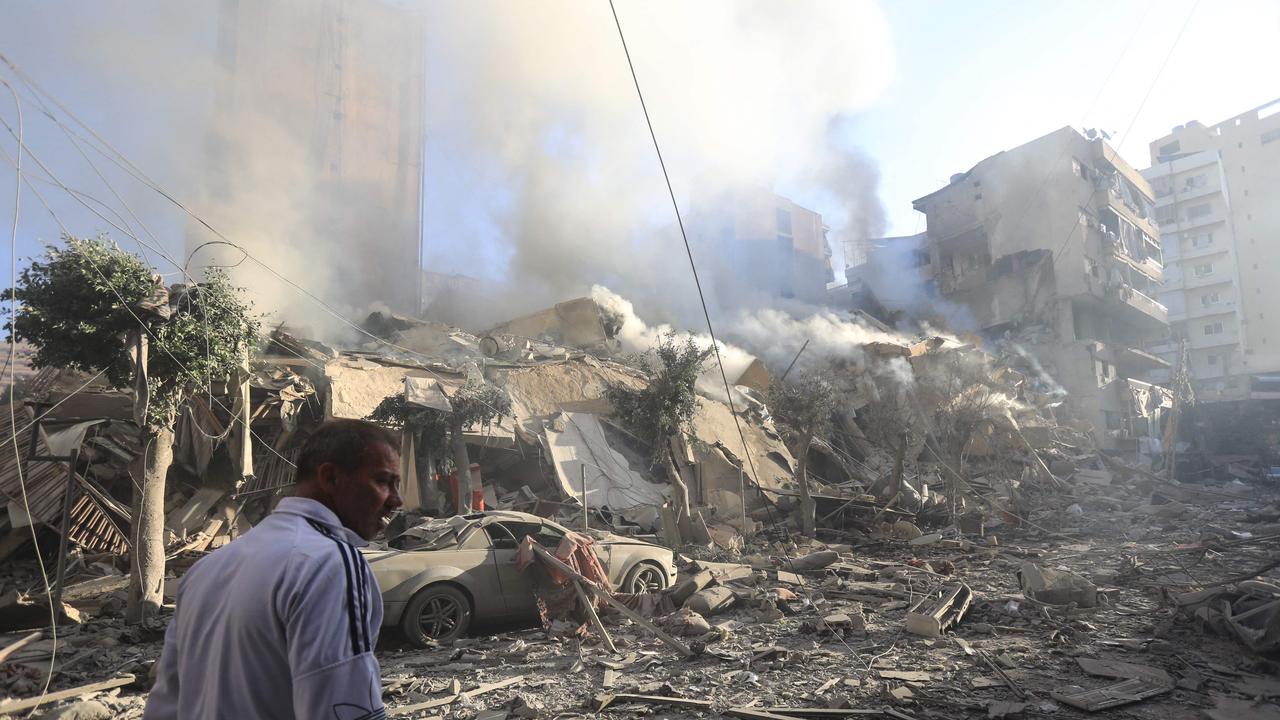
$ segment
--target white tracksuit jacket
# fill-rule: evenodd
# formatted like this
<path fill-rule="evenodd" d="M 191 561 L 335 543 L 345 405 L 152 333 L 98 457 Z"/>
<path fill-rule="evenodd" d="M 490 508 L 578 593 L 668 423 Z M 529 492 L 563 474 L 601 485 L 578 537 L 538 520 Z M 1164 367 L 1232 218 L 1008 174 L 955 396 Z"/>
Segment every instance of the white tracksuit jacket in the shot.
<path fill-rule="evenodd" d="M 195 563 L 178 586 L 176 613 L 168 628 L 154 686 L 144 711 L 145 720 L 283 719 L 332 720 L 381 720 L 384 716 L 378 663 L 373 653 L 383 613 L 381 596 L 367 563 L 356 548 L 368 544 L 343 526 L 332 511 L 312 499 L 282 498 L 274 512 L 246 534 Z"/>

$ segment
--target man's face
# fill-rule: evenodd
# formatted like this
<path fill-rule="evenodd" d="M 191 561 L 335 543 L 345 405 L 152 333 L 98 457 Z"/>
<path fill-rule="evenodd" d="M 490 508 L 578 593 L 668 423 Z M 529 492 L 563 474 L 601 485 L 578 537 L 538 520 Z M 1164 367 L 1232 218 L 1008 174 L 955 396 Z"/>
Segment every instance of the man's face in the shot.
<path fill-rule="evenodd" d="M 400 457 L 390 446 L 380 443 L 366 449 L 365 462 L 353 473 L 347 474 L 335 465 L 322 466 L 321 475 L 333 480 L 327 484 L 333 502 L 332 507 L 344 525 L 366 540 L 371 540 L 382 530 L 389 515 L 403 504 L 399 492 L 399 478 Z"/>

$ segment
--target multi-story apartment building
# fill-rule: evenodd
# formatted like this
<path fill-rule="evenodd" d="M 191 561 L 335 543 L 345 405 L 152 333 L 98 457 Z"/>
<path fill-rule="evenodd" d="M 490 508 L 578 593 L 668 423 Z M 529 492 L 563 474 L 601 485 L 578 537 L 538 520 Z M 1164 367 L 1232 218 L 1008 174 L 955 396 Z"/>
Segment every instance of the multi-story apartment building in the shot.
<path fill-rule="evenodd" d="M 1164 255 L 1168 268 L 1160 299 L 1169 309 L 1171 340 L 1152 349 L 1173 362 L 1181 344 L 1186 343 L 1189 371 L 1199 402 L 1240 401 L 1254 399 L 1280 399 L 1280 285 L 1274 277 L 1280 266 L 1280 99 L 1210 127 L 1193 121 L 1150 143 L 1151 167 L 1142 172 L 1153 187 Z M 1163 380 L 1166 376 L 1158 372 L 1153 378 Z"/>
<path fill-rule="evenodd" d="M 1141 379 L 1168 362 L 1141 349 L 1145 343 L 1167 336 L 1168 311 L 1156 298 L 1164 271 L 1155 218 L 1155 200 L 1148 182 L 1101 138 L 1087 138 L 1068 126 L 1030 142 L 984 159 L 967 172 L 954 175 L 948 185 L 913 202 L 916 209 L 926 215 L 929 259 L 936 302 L 958 307 L 969 330 L 1016 339 L 1068 393 L 1068 403 L 1076 417 L 1089 425 L 1102 448 L 1133 449 L 1141 437 L 1160 437 L 1162 411 L 1170 404 L 1168 392 Z"/>
<path fill-rule="evenodd" d="M 820 214 L 768 190 L 752 189 L 699 198 L 684 222 L 691 241 L 708 251 L 705 261 L 714 274 L 724 273 L 723 277 L 736 277 L 754 289 L 776 297 L 819 303 L 825 301 L 827 285 L 835 279 L 831 263 L 832 252 L 828 239 L 829 230 Z"/>
<path fill-rule="evenodd" d="M 403 0 L 384 0 L 353 4 L 328 0 L 219 0 L 217 10 L 214 99 L 206 138 L 205 209 L 218 226 L 243 240 L 306 248 L 300 253 L 265 254 L 269 262 L 315 263 L 306 269 L 315 292 L 329 302 L 360 310 L 378 302 L 398 312 L 418 312 L 421 290 L 421 207 L 425 114 L 425 38 L 420 9 Z M 239 255 L 217 246 L 204 249 L 199 261 L 234 263 Z M 198 223 L 191 223 L 187 252 L 212 238 Z M 300 270 L 279 267 L 287 274 L 300 275 Z M 329 283 L 314 279 L 328 271 Z"/>

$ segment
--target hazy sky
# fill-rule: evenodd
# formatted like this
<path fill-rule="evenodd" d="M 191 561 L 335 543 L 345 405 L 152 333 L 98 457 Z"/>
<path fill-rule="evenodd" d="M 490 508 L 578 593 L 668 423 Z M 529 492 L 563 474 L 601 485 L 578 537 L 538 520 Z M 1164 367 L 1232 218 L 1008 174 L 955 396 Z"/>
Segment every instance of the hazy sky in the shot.
<path fill-rule="evenodd" d="M 840 124 L 843 145 L 868 154 L 880 173 L 879 193 L 887 218 L 885 234 L 908 234 L 925 229 L 910 201 L 943 186 L 951 174 L 967 170 L 983 158 L 1067 125 L 1110 131 L 1125 158 L 1138 167 L 1147 165 L 1147 143 L 1192 118 L 1210 124 L 1280 97 L 1280 0 L 1088 0 L 1029 2 L 894 0 L 882 3 L 890 37 L 881 55 L 886 82 L 873 82 L 878 94 Z M 124 42 L 108 56 L 116 66 L 106 81 L 96 55 L 84 51 L 85 38 L 108 37 L 120 3 L 60 0 L 48 3 L 7 3 L 0 10 L 0 52 L 7 54 L 92 123 L 162 184 L 179 185 L 200 167 L 191 161 L 174 162 L 167 149 L 175 139 L 188 147 L 201 141 L 191 132 L 202 108 L 192 104 L 175 111 L 163 99 L 180 87 L 184 62 L 211 49 L 213 12 L 205 7 L 197 24 L 193 10 L 151 13 L 134 32 L 150 31 L 157 43 L 142 54 Z M 502 267 L 501 228 L 482 215 L 511 201 L 511 189 L 490 184 L 452 142 L 429 126 L 425 245 L 436 270 L 492 275 Z M 79 157 L 28 107 L 29 141 L 54 165 L 110 201 Z M 182 219 L 139 185 L 121 182 L 122 194 L 173 249 L 181 246 Z M 26 193 L 19 256 L 29 255 L 59 233 L 30 193 Z M 824 213 L 833 224 L 840 221 L 840 207 L 828 197 L 779 181 L 774 188 Z M 75 203 L 44 188 L 81 233 L 88 234 L 107 226 Z M 7 232 L 12 206 L 13 170 L 0 159 L 0 217 Z M 429 66 L 428 80 L 464 82 L 465 68 Z M 639 147 L 649 142 L 641 122 L 628 122 L 617 131 Z M 643 49 L 646 32 L 660 32 L 663 24 L 634 22 L 632 43 Z M 167 39 L 164 28 L 178 15 L 197 30 Z M 168 58 L 164 74 L 130 73 L 132 61 L 155 68 L 157 57 Z M 620 84 L 631 82 L 619 54 L 616 68 L 594 67 L 593 73 L 616 72 Z M 7 91 L 0 87 L 0 117 L 15 121 Z M 654 116 L 660 134 L 677 119 L 657 108 Z M 657 172 L 646 179 L 659 200 L 664 190 Z M 833 26 L 829 31 L 857 43 L 857 31 Z M 624 18 L 640 11 L 638 3 L 618 2 Z M 12 154 L 13 141 L 0 129 L 0 145 Z M 641 51 L 636 58 L 642 80 L 648 70 Z M 457 222 L 473 224 L 460 242 Z M 1190 22 L 1175 48 L 1174 41 L 1190 11 Z M 602 38 L 615 31 L 601 22 Z M 7 237 L 0 260 L 9 261 Z"/>

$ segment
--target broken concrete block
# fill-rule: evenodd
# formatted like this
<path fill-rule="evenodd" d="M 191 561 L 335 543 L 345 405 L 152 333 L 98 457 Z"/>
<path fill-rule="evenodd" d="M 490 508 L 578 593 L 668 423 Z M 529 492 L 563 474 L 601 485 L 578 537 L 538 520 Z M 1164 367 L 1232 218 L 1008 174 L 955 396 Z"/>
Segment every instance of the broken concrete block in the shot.
<path fill-rule="evenodd" d="M 922 535 L 909 541 L 908 545 L 918 546 L 934 544 L 942 540 L 942 533 L 935 532 L 927 535 Z"/>
<path fill-rule="evenodd" d="M 732 590 L 723 586 L 717 586 L 703 589 L 691 595 L 684 603 L 684 607 L 705 616 L 711 616 L 727 610 L 734 605 L 737 599 Z"/>
<path fill-rule="evenodd" d="M 95 700 L 83 700 L 48 715 L 52 720 L 109 720 L 116 715 L 103 704 Z"/>
<path fill-rule="evenodd" d="M 899 520 L 888 526 L 888 530 L 887 534 L 894 539 L 905 540 L 912 540 L 923 535 L 922 531 L 914 524 L 905 520 Z"/>
<path fill-rule="evenodd" d="M 937 595 L 921 600 L 907 615 L 905 627 L 908 632 L 927 637 L 939 637 L 948 629 L 959 623 L 973 601 L 973 594 L 970 588 L 961 582 L 943 587 Z"/>
<path fill-rule="evenodd" d="M 680 581 L 669 590 L 672 601 L 677 606 L 682 605 L 692 595 L 710 585 L 715 579 L 713 574 L 710 570 L 704 569 Z"/>
<path fill-rule="evenodd" d="M 1110 471 L 1104 470 L 1080 469 L 1075 471 L 1073 479 L 1078 482 L 1091 485 L 1106 486 L 1111 485 L 1113 479 L 1113 475 Z"/>
<path fill-rule="evenodd" d="M 699 613 L 686 607 L 660 620 L 662 627 L 672 634 L 678 636 L 689 636 L 698 637 L 711 632 L 711 624 Z"/>
<path fill-rule="evenodd" d="M 786 567 L 794 572 L 803 572 L 823 569 L 839 560 L 839 554 L 833 550 L 823 550 L 814 552 L 799 558 L 792 559 L 785 562 Z"/>
<path fill-rule="evenodd" d="M 852 633 L 866 633 L 866 622 L 865 617 L 859 610 L 849 612 L 832 614 L 824 617 L 820 629 L 825 632 L 842 636 Z"/>
<path fill-rule="evenodd" d="M 1065 605 L 1072 604 L 1084 608 L 1091 608 L 1097 606 L 1097 597 L 1096 586 L 1085 578 L 1068 571 L 1042 568 L 1034 563 L 1026 562 L 1018 573 L 1021 588 L 1025 596 L 1038 602 L 1054 605 Z"/>

